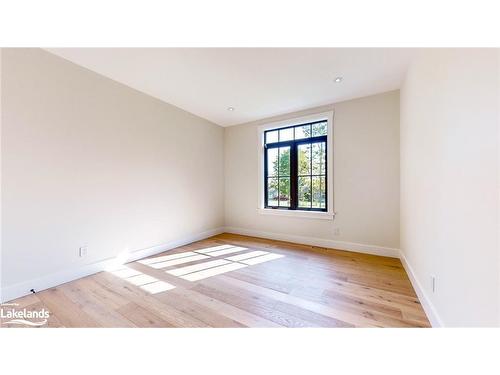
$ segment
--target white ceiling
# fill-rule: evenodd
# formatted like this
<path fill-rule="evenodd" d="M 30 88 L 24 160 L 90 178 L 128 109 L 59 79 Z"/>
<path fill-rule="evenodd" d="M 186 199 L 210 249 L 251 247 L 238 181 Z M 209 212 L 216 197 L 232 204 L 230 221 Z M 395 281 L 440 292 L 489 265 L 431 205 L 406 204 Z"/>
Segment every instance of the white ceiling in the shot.
<path fill-rule="evenodd" d="M 239 124 L 268 117 L 400 88 L 407 67 L 416 50 L 408 49 L 364 48 L 183 48 L 52 48 L 46 50 L 84 67 L 223 126 Z M 336 76 L 343 76 L 341 84 L 333 83 Z M 228 111 L 227 107 L 235 107 L 233 112 Z"/>

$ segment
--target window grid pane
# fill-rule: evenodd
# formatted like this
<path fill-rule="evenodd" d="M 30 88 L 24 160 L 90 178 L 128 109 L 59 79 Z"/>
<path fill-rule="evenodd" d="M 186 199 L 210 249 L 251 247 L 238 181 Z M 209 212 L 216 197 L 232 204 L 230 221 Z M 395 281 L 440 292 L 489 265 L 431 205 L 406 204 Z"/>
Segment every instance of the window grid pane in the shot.
<path fill-rule="evenodd" d="M 311 179 L 308 175 L 307 177 L 299 177 L 298 180 L 298 207 L 305 208 L 310 208 L 311 206 Z"/>
<path fill-rule="evenodd" d="M 313 137 L 325 135 L 327 134 L 327 123 L 325 122 L 319 122 L 321 123 L 316 123 L 312 125 L 312 135 Z"/>
<path fill-rule="evenodd" d="M 294 128 L 284 128 L 286 129 L 279 130 L 279 140 L 280 142 L 293 140 L 294 138 Z"/>
<path fill-rule="evenodd" d="M 325 206 L 324 181 L 324 177 L 313 177 L 312 180 L 312 208 L 324 208 Z"/>
<path fill-rule="evenodd" d="M 310 167 L 311 144 L 307 143 L 308 144 L 302 144 L 298 145 L 298 175 L 310 175 L 311 172 Z"/>
<path fill-rule="evenodd" d="M 284 176 L 289 176 L 290 174 L 290 148 L 289 146 L 287 147 L 283 147 L 279 148 L 279 165 L 280 163 L 279 177 Z"/>
<path fill-rule="evenodd" d="M 279 203 L 278 205 L 282 207 L 290 207 L 290 178 L 280 178 L 279 181 L 279 192 L 278 197 Z"/>
<path fill-rule="evenodd" d="M 278 178 L 271 177 L 273 178 L 268 178 L 267 182 L 268 190 L 268 206 L 278 206 L 278 193 L 279 195 L 278 186 Z"/>
<path fill-rule="evenodd" d="M 277 148 L 272 148 L 267 150 L 267 166 L 268 176 L 278 176 L 278 155 L 279 153 Z"/>
<path fill-rule="evenodd" d="M 311 136 L 311 125 L 309 124 L 305 125 L 300 125 L 295 127 L 295 140 L 303 139 L 308 138 Z"/>
<path fill-rule="evenodd" d="M 273 143 L 278 142 L 278 131 L 268 131 L 267 133 L 266 131 L 265 143 Z"/>
<path fill-rule="evenodd" d="M 325 147 L 326 147 L 324 142 L 318 142 L 312 144 L 312 174 L 320 175 L 325 174 L 324 170 L 326 163 Z"/>

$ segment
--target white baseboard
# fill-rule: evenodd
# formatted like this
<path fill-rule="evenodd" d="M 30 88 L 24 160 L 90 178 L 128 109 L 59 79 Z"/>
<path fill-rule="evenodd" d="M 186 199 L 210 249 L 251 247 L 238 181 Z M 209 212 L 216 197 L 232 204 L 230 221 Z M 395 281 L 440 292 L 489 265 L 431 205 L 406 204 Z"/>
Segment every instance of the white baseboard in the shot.
<path fill-rule="evenodd" d="M 90 264 L 65 270 L 35 279 L 1 288 L 0 299 L 1 303 L 7 302 L 20 297 L 30 294 L 31 289 L 38 291 L 44 290 L 65 283 L 109 269 L 110 267 L 129 262 L 160 253 L 168 250 L 210 237 L 225 232 L 223 227 L 197 233 L 160 245 L 144 249 L 140 249 L 129 253 L 119 259 L 115 258 L 110 258 Z"/>
<path fill-rule="evenodd" d="M 398 249 L 379 246 L 340 241 L 303 236 L 261 231 L 234 227 L 225 227 L 225 232 L 237 234 L 264 238 L 297 243 L 302 244 L 356 252 L 389 257 L 399 258 L 400 251 Z"/>
<path fill-rule="evenodd" d="M 402 251 L 400 253 L 400 259 L 403 265 L 414 289 L 425 312 L 430 322 L 432 327 L 445 327 L 435 308 L 431 301 L 427 296 L 413 269 Z"/>

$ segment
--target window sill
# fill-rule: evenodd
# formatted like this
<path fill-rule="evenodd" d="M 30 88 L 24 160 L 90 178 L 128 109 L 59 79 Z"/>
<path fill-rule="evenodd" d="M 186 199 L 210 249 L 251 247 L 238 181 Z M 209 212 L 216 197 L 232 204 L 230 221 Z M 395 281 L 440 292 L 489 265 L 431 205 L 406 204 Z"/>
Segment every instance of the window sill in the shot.
<path fill-rule="evenodd" d="M 281 216 L 285 216 L 299 218 L 309 219 L 328 220 L 333 220 L 335 216 L 335 213 L 325 212 L 310 211 L 290 210 L 273 209 L 265 208 L 258 208 L 257 210 L 259 214 Z"/>

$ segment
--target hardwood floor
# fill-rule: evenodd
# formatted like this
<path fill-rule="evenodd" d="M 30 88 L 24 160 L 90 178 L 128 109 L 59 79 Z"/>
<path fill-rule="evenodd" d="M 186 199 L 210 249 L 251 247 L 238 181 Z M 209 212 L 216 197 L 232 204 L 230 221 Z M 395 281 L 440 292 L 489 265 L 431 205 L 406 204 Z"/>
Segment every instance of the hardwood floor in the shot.
<path fill-rule="evenodd" d="M 9 302 L 19 304 L 18 308 L 38 310 L 44 307 L 50 311 L 48 327 L 430 327 L 429 323 L 400 261 L 396 259 L 230 234 L 223 234 L 181 247 L 155 256 L 130 263 L 115 270 L 103 272 Z M 4 318 L 2 327 L 10 326 Z"/>

